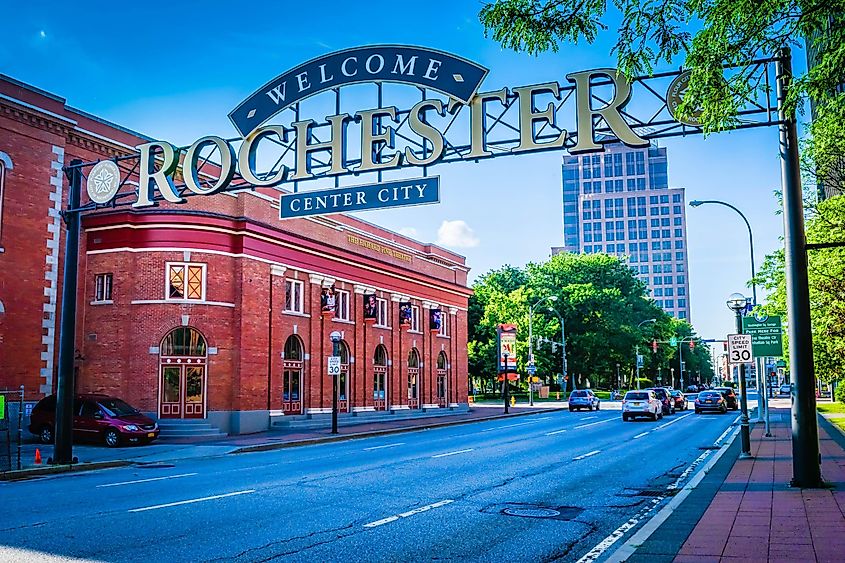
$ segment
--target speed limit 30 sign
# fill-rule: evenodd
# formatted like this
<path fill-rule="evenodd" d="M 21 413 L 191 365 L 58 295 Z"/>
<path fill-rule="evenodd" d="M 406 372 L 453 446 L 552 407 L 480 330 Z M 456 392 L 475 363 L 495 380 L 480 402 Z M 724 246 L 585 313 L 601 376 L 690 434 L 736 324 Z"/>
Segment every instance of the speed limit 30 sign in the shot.
<path fill-rule="evenodd" d="M 341 371 L 341 358 L 338 356 L 328 356 L 327 373 L 328 377 L 336 377 L 340 375 Z"/>
<path fill-rule="evenodd" d="M 753 358 L 752 349 L 752 336 L 749 334 L 732 334 L 728 336 L 728 357 L 730 363 L 735 364 L 751 363 Z"/>

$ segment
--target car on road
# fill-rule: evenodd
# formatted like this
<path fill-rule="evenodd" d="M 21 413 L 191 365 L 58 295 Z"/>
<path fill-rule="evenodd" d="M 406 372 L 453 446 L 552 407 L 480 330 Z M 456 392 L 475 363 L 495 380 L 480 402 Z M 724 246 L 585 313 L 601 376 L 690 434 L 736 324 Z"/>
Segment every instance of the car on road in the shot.
<path fill-rule="evenodd" d="M 738 396 L 732 387 L 717 387 L 713 390 L 720 392 L 725 399 L 727 406 L 730 410 L 738 410 L 739 404 Z"/>
<path fill-rule="evenodd" d="M 658 387 L 656 388 L 650 388 L 647 390 L 653 391 L 662 404 L 662 414 L 667 415 L 674 414 L 675 410 L 674 401 L 671 400 L 669 395 L 665 388 Z"/>
<path fill-rule="evenodd" d="M 662 404 L 655 394 L 652 390 L 640 390 L 636 391 L 632 390 L 627 392 L 622 402 L 622 421 L 632 420 L 638 417 L 646 417 L 652 420 L 657 420 L 663 417 Z"/>
<path fill-rule="evenodd" d="M 590 411 L 596 410 L 600 410 L 600 401 L 590 388 L 583 390 L 574 390 L 570 395 L 568 401 L 569 411 L 586 409 Z"/>
<path fill-rule="evenodd" d="M 675 410 L 682 410 L 684 411 L 688 409 L 688 401 L 684 394 L 677 390 L 671 389 L 672 390 L 667 390 L 669 394 L 671 399 L 674 403 Z"/>
<path fill-rule="evenodd" d="M 81 440 L 102 441 L 107 447 L 115 447 L 127 443 L 150 443 L 159 436 L 160 430 L 156 422 L 119 398 L 98 394 L 81 394 L 75 396 L 73 404 L 73 438 Z M 56 410 L 56 395 L 50 395 L 38 402 L 31 412 L 29 431 L 38 437 L 42 443 L 49 444 L 54 442 Z"/>
<path fill-rule="evenodd" d="M 788 384 L 783 384 L 779 387 L 778 394 L 779 395 L 784 395 L 788 396 L 791 395 L 792 389 L 792 388 L 791 384 L 786 383 Z"/>
<path fill-rule="evenodd" d="M 715 411 L 723 414 L 727 413 L 728 409 L 727 401 L 721 392 L 717 390 L 706 391 L 700 392 L 695 400 L 694 407 L 696 415 L 706 411 Z"/>

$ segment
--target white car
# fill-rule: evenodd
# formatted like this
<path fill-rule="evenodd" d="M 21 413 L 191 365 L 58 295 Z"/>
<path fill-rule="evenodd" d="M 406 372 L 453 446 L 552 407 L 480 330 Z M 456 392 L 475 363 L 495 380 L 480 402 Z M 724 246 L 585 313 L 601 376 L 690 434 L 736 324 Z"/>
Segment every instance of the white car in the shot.
<path fill-rule="evenodd" d="M 637 417 L 646 417 L 652 420 L 657 420 L 663 418 L 661 401 L 658 399 L 653 391 L 645 390 L 633 390 L 627 392 L 622 402 L 622 420 L 626 421 L 634 419 Z"/>

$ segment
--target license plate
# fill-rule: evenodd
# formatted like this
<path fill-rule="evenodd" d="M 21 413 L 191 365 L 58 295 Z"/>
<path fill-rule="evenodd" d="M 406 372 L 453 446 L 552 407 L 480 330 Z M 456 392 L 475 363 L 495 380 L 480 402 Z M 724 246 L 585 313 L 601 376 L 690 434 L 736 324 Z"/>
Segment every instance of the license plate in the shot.
<path fill-rule="evenodd" d="M 154 432 L 150 432 L 146 435 L 150 438 L 152 438 L 156 435 L 155 434 Z"/>
<path fill-rule="evenodd" d="M 641 403 L 639 402 L 635 402 L 634 401 L 633 406 L 637 407 L 641 406 Z"/>
<path fill-rule="evenodd" d="M 707 403 L 711 403 L 714 401 L 712 400 L 708 399 L 704 401 Z"/>

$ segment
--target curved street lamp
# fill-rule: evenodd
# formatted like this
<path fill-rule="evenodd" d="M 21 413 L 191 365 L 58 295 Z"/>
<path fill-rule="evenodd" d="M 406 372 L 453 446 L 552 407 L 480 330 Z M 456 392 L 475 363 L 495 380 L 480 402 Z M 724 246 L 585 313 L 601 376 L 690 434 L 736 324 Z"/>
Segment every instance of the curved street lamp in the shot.
<path fill-rule="evenodd" d="M 568 388 L 567 377 L 566 344 L 565 333 L 565 326 L 563 316 L 556 310 L 550 307 L 548 311 L 555 314 L 558 318 L 561 325 L 561 336 L 562 358 L 562 375 L 564 379 L 564 394 Z M 577 389 L 576 388 L 575 380 L 573 378 L 573 390 Z"/>
<path fill-rule="evenodd" d="M 532 322 L 534 309 L 541 303 L 545 301 L 555 301 L 559 298 L 555 295 L 550 295 L 540 299 L 529 307 L 529 351 L 528 364 L 532 365 L 534 360 L 533 353 L 533 326 Z M 533 399 L 533 390 L 529 375 L 529 402 L 530 406 L 534 406 Z"/>
<path fill-rule="evenodd" d="M 740 395 L 741 413 L 741 433 L 742 450 L 740 454 L 741 459 L 752 457 L 750 451 L 750 440 L 749 421 L 747 403 L 745 379 L 745 373 L 746 369 L 744 363 L 739 363 L 739 370 Z M 740 293 L 733 293 L 728 298 L 726 303 L 728 308 L 734 311 L 736 319 L 736 330 L 737 334 L 742 334 L 742 312 L 745 308 L 747 304 L 746 298 Z"/>

